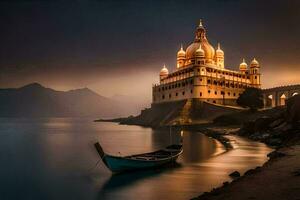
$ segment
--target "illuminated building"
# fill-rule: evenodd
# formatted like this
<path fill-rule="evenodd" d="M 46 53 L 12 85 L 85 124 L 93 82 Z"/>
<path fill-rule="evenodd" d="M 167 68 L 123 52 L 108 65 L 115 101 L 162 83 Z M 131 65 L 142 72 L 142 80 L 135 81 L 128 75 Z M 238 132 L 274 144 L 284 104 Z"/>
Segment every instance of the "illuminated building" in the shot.
<path fill-rule="evenodd" d="M 181 47 L 177 54 L 177 65 L 173 72 L 171 72 L 164 66 L 161 70 L 159 75 L 160 83 L 153 85 L 153 104 L 188 99 L 199 99 L 208 102 L 217 104 L 236 105 L 236 100 L 241 93 L 248 87 L 252 87 L 261 88 L 261 81 L 260 66 L 257 60 L 254 58 L 251 62 L 249 68 L 244 59 L 240 65 L 238 70 L 231 70 L 226 68 L 224 62 L 224 52 L 221 48 L 220 44 L 218 44 L 216 50 L 214 48 L 209 42 L 206 35 L 206 31 L 200 19 L 200 23 L 196 30 L 195 39 L 185 50 L 181 45 Z"/>

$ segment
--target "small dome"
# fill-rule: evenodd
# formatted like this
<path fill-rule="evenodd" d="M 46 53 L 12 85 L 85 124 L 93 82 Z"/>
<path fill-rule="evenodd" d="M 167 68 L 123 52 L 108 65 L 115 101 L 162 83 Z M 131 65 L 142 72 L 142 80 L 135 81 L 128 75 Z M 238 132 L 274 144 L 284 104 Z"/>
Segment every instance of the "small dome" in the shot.
<path fill-rule="evenodd" d="M 254 58 L 251 63 L 250 66 L 253 67 L 259 67 L 259 62 Z"/>
<path fill-rule="evenodd" d="M 182 44 L 181 47 L 177 54 L 177 57 L 185 57 L 186 56 L 186 52 L 184 50 Z"/>
<path fill-rule="evenodd" d="M 239 69 L 240 67 L 240 71 L 246 71 L 248 66 L 246 62 L 245 63 L 245 59 L 242 60 L 244 61 L 240 64 Z"/>
<path fill-rule="evenodd" d="M 213 60 L 213 59 L 215 55 L 215 51 L 213 47 L 206 41 L 202 41 L 204 42 L 195 42 L 193 43 L 187 48 L 186 53 L 186 58 L 189 59 L 194 58 L 196 53 L 196 50 L 199 49 L 200 43 L 201 45 L 201 49 L 203 49 L 205 53 L 205 58 L 209 60 Z"/>
<path fill-rule="evenodd" d="M 197 57 L 205 57 L 205 52 L 202 48 L 201 44 L 200 44 L 198 49 L 196 50 L 195 55 Z"/>
<path fill-rule="evenodd" d="M 160 72 L 160 76 L 164 76 L 169 74 L 169 72 L 165 65 L 164 65 Z"/>
<path fill-rule="evenodd" d="M 218 46 L 216 52 L 216 56 L 218 57 L 221 56 L 219 57 L 224 56 L 224 52 L 223 51 L 220 47 L 220 43 L 218 43 Z"/>

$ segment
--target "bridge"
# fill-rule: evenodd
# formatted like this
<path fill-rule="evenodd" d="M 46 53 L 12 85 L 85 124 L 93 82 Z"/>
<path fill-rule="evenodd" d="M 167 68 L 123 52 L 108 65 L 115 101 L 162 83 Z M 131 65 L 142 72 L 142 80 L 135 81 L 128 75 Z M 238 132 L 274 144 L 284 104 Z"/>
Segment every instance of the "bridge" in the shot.
<path fill-rule="evenodd" d="M 285 105 L 286 100 L 292 96 L 300 94 L 300 84 L 296 85 L 293 85 L 283 86 L 265 89 L 261 90 L 263 91 L 263 95 L 264 105 L 266 107 L 272 107 L 281 106 Z"/>

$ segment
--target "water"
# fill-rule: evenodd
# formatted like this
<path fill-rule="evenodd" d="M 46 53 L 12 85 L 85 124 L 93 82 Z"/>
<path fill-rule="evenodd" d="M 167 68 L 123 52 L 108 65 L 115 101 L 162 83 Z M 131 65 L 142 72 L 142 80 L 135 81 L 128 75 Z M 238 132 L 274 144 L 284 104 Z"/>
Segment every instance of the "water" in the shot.
<path fill-rule="evenodd" d="M 11 119 L 1 118 L 0 123 L 0 200 L 13 199 L 41 199 L 45 200 L 60 199 L 82 199 L 86 200 L 109 199 L 189 199 L 220 185 L 225 181 L 231 180 L 227 175 L 234 170 L 242 172 L 254 167 L 261 165 L 267 160 L 266 154 L 272 150 L 263 144 L 232 136 L 230 137 L 234 142 L 235 149 L 226 152 L 221 144 L 215 140 L 196 132 L 190 132 L 184 131 L 184 154 L 177 159 L 179 164 L 169 169 L 157 169 L 112 176 L 110 172 L 101 162 L 95 167 L 95 163 L 100 159 L 93 147 L 92 143 L 99 140 L 105 151 L 115 155 L 127 155 L 155 150 L 170 144 L 169 131 L 155 131 L 149 128 L 144 128 L 137 126 L 118 125 L 114 123 L 95 123 L 90 119 L 53 118 L 49 119 Z M 172 131 L 173 142 L 178 141 L 180 133 Z"/>

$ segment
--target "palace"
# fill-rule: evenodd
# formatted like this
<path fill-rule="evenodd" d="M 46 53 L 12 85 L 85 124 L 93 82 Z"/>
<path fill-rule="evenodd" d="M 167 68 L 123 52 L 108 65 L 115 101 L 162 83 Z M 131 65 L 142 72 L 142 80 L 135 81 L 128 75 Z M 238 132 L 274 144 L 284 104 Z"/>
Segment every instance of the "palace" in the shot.
<path fill-rule="evenodd" d="M 225 68 L 224 61 L 224 53 L 219 44 L 218 45 L 216 51 L 207 39 L 206 31 L 201 20 L 199 26 L 197 27 L 194 41 L 184 50 L 182 46 L 181 47 L 177 54 L 177 65 L 175 70 L 171 74 L 165 65 L 161 70 L 159 76 L 160 83 L 153 85 L 152 92 L 153 104 L 189 99 L 197 99 L 215 104 L 228 105 L 236 105 L 236 100 L 241 93 L 248 87 L 252 87 L 261 88 L 261 81 L 260 66 L 257 60 L 254 58 L 250 64 L 250 68 L 244 60 L 239 66 L 239 70 L 230 70 Z"/>

